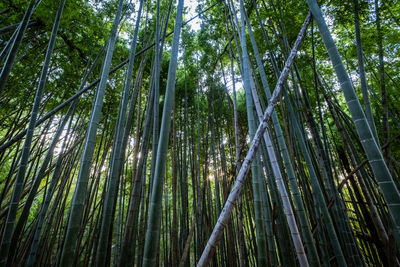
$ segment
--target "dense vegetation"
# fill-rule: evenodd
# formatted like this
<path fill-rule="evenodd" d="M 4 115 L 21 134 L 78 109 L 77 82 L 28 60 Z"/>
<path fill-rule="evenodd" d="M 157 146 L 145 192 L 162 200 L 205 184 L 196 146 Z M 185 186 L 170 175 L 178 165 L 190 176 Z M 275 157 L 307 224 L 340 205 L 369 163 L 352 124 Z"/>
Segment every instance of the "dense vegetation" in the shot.
<path fill-rule="evenodd" d="M 152 0 L 1 0 L 0 8 L 0 266 L 209 266 L 400 266 L 400 32 L 400 2 L 395 0 L 304 1 L 254 0 Z"/>

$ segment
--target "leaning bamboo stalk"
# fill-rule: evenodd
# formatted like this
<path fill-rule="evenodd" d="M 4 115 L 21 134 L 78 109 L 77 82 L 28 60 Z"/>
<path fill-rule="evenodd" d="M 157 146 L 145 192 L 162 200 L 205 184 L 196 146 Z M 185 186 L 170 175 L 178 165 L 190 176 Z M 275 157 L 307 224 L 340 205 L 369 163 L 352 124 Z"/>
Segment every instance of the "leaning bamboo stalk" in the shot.
<path fill-rule="evenodd" d="M 283 159 L 290 185 L 291 193 L 293 197 L 295 207 L 299 222 L 299 224 L 304 241 L 310 265 L 315 266 L 319 266 L 319 258 L 315 244 L 313 240 L 311 231 L 298 184 L 293 166 L 283 134 L 279 120 L 276 112 L 273 112 L 272 117 L 273 126 L 278 142 Z M 256 57 L 258 70 L 261 77 L 264 89 L 267 99 L 269 99 L 271 95 L 269 86 L 266 78 L 266 74 L 258 51 L 256 40 L 252 32 L 250 23 L 248 23 L 249 35 L 250 35 L 254 53 Z M 258 20 L 266 43 L 269 48 L 268 54 L 273 66 L 274 73 L 278 78 L 280 72 L 277 66 L 276 60 L 267 36 L 265 32 L 257 9 L 255 9 Z M 253 6 L 256 3 L 253 1 Z"/>
<path fill-rule="evenodd" d="M 117 27 L 118 27 L 122 11 L 123 1 L 119 0 L 115 17 L 111 31 L 109 44 L 108 44 L 106 56 L 102 67 L 101 78 L 97 93 L 92 109 L 91 117 L 87 131 L 85 145 L 81 159 L 81 163 L 71 206 L 69 219 L 62 251 L 61 255 L 60 266 L 71 266 L 73 263 L 73 259 L 76 251 L 79 246 L 78 239 L 78 232 L 81 228 L 83 215 L 85 208 L 85 202 L 87 195 L 87 188 L 95 144 L 96 135 L 100 119 L 103 102 L 109 75 L 114 48 L 117 38 Z"/>
<path fill-rule="evenodd" d="M 12 236 L 10 249 L 8 255 L 10 263 L 17 259 L 13 259 L 16 253 L 18 241 L 20 237 L 23 232 L 23 229 L 28 220 L 29 214 L 33 204 L 33 202 L 43 178 L 46 176 L 46 172 L 54 153 L 54 150 L 67 123 L 70 117 L 75 111 L 76 103 L 75 105 L 71 105 L 67 113 L 62 120 L 58 129 L 47 151 L 46 155 L 40 168 L 37 175 L 32 183 L 28 196 L 25 201 L 21 214 L 17 222 Z"/>
<path fill-rule="evenodd" d="M 96 261 L 97 266 L 102 265 L 106 259 L 106 255 L 109 248 L 108 243 L 110 235 L 110 228 L 112 229 L 113 210 L 120 177 L 123 166 L 124 125 L 128 106 L 129 91 L 131 84 L 133 69 L 133 64 L 135 60 L 135 54 L 140 22 L 143 0 L 139 4 L 135 26 L 134 36 L 132 37 L 128 68 L 126 72 L 120 110 L 118 116 L 118 122 L 112 155 L 112 162 L 110 166 L 110 179 L 107 190 L 103 213 L 98 250 Z"/>
<path fill-rule="evenodd" d="M 292 207 L 290 201 L 289 195 L 284 182 L 282 176 L 275 151 L 272 142 L 270 135 L 266 130 L 263 136 L 265 142 L 273 173 L 275 177 L 278 188 L 282 201 L 283 206 L 293 242 L 300 265 L 301 266 L 309 266 L 309 265 L 304 249 L 302 239 L 297 226 L 296 221 Z M 258 100 L 258 96 L 255 88 L 254 83 L 251 83 L 251 88 L 256 110 L 258 116 L 260 121 L 262 120 L 262 113 L 260 104 Z"/>
<path fill-rule="evenodd" d="M 281 89 L 287 78 L 292 64 L 302 41 L 305 35 L 307 27 L 310 21 L 308 16 L 303 25 L 298 35 L 294 45 L 286 62 L 283 70 L 279 78 L 268 106 L 264 113 L 262 122 L 258 127 L 248 152 L 238 174 L 235 182 L 226 202 L 222 211 L 204 250 L 200 259 L 197 265 L 199 267 L 208 265 L 215 251 L 217 244 L 222 236 L 223 230 L 228 221 L 236 200 L 239 195 L 250 167 L 255 155 L 268 122 L 277 103 L 281 92 Z"/>
<path fill-rule="evenodd" d="M 303 266 L 308 265 L 308 261 L 304 251 L 302 239 L 298 229 L 285 184 L 282 179 L 282 175 L 277 160 L 276 153 L 273 147 L 270 135 L 267 131 L 263 134 L 271 164 L 273 173 L 276 178 L 277 184 L 281 197 L 292 238 L 296 249 L 297 256 L 301 265 Z M 246 15 L 245 17 L 249 34 L 251 40 L 262 82 L 264 89 L 267 93 L 268 97 L 269 87 L 263 67 L 253 33 L 252 32 L 251 25 Z M 262 120 L 262 112 L 256 89 L 253 81 L 251 78 L 251 89 L 255 105 L 257 114 L 260 120 Z M 312 260 L 312 263 L 318 264 L 318 257 L 310 235 L 310 240 L 306 241 L 306 243 L 309 247 Z M 300 225 L 304 224 L 304 227 L 308 226 L 305 220 L 300 221 Z M 301 203 L 301 199 L 295 203 L 297 204 Z M 304 209 L 301 205 L 301 211 Z M 304 233 L 306 236 L 306 229 Z M 308 230 L 310 234 L 312 233 Z M 272 117 L 274 117 L 273 113 Z"/>
<path fill-rule="evenodd" d="M 8 257 L 10 247 L 15 226 L 18 208 L 24 188 L 24 182 L 29 161 L 30 154 L 35 125 L 39 112 L 40 106 L 43 96 L 48 75 L 50 64 L 58 30 L 64 8 L 65 0 L 61 0 L 55 19 L 52 30 L 41 72 L 39 82 L 37 87 L 28 127 L 27 130 L 27 136 L 24 142 L 23 148 L 21 152 L 21 157 L 18 171 L 15 180 L 14 188 L 11 199 L 8 213 L 1 242 L 0 251 L 0 267 L 10 263 Z M 0 85 L 4 87 L 8 74 L 6 68 L 3 68 L 0 79 L 2 79 L 4 71 L 6 76 Z M 27 23 L 32 12 L 28 10 L 26 14 L 27 18 L 26 22 L 24 17 L 24 23 Z M 33 1 L 31 1 L 29 8 L 33 8 Z M 20 29 L 25 30 L 23 24 L 22 24 Z"/>
<path fill-rule="evenodd" d="M 31 0 L 18 29 L 16 31 L 16 35 L 12 43 L 11 47 L 4 65 L 0 73 L 0 97 L 2 94 L 4 89 L 12 68 L 14 64 L 17 53 L 22 42 L 23 37 L 26 30 L 31 17 L 35 9 L 36 4 L 39 4 L 35 0 Z"/>
<path fill-rule="evenodd" d="M 386 164 L 381 150 L 376 142 L 372 132 L 355 91 L 352 85 L 351 81 L 342 61 L 341 57 L 320 9 L 316 0 L 307 0 L 309 7 L 318 26 L 321 36 L 331 60 L 334 69 L 348 106 L 354 124 L 361 143 L 376 179 L 386 201 L 393 225 L 397 245 L 400 245 L 400 193 Z"/>
<path fill-rule="evenodd" d="M 19 24 L 10 38 L 7 42 L 6 44 L 0 53 L 0 63 L 3 62 L 4 58 L 7 56 L 11 46 L 13 44 L 16 37 L 20 29 L 21 24 Z"/>

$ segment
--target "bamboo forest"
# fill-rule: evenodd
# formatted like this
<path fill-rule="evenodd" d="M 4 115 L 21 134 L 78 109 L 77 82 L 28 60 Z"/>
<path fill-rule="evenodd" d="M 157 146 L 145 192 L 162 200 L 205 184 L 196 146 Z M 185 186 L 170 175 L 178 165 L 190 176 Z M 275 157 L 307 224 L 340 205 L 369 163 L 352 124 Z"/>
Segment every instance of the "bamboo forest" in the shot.
<path fill-rule="evenodd" d="M 0 0 L 0 266 L 135 266 L 139 267 L 168 266 L 239 266 L 302 266 L 400 266 L 400 0 L 19 0 Z"/>

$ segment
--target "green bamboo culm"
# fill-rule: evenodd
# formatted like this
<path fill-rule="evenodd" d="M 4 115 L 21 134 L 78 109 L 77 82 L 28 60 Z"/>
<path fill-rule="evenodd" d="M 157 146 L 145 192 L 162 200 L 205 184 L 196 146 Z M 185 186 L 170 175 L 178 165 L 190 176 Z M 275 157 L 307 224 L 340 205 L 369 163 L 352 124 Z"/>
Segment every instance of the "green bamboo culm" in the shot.
<path fill-rule="evenodd" d="M 316 171 L 313 165 L 311 156 L 305 140 L 306 140 L 301 130 L 290 101 L 289 96 L 286 90 L 283 90 L 285 103 L 288 110 L 291 121 L 299 143 L 301 152 L 302 152 L 305 161 L 309 172 L 311 184 L 316 202 L 320 205 L 323 216 L 323 220 L 326 227 L 328 236 L 329 236 L 331 245 L 337 261 L 337 265 L 342 267 L 346 267 L 347 265 L 337 234 L 335 230 L 334 225 L 328 210 L 322 189 L 319 183 Z"/>
<path fill-rule="evenodd" d="M 131 84 L 133 70 L 133 66 L 135 58 L 136 46 L 138 36 L 143 0 L 140 1 L 140 2 L 135 25 L 134 35 L 131 42 L 131 46 L 129 54 L 129 62 L 127 68 L 122 96 L 121 105 L 119 112 L 115 139 L 112 154 L 112 160 L 110 168 L 110 176 L 106 196 L 101 227 L 100 236 L 96 257 L 96 266 L 102 266 L 106 261 L 106 257 L 111 246 L 109 246 L 110 229 L 112 224 L 113 212 L 113 208 L 118 187 L 121 171 L 123 168 L 123 138 L 125 119 L 128 105 L 129 91 Z"/>
<path fill-rule="evenodd" d="M 81 226 L 87 192 L 87 188 L 95 144 L 97 130 L 100 119 L 104 96 L 110 70 L 111 62 L 115 44 L 117 37 L 117 30 L 121 16 L 123 4 L 124 0 L 119 0 L 116 14 L 111 31 L 106 53 L 101 72 L 100 80 L 94 104 L 92 109 L 92 113 L 88 128 L 78 176 L 75 190 L 71 206 L 70 214 L 60 261 L 60 266 L 73 266 L 75 253 L 79 244 L 77 244 L 78 236 Z"/>
<path fill-rule="evenodd" d="M 34 227 L 34 232 L 33 239 L 26 265 L 29 266 L 35 266 L 38 264 L 36 262 L 38 254 L 39 248 L 39 241 L 41 234 L 42 228 L 45 220 L 46 214 L 50 204 L 51 199 L 55 190 L 55 187 L 60 177 L 60 174 L 62 170 L 63 152 L 66 146 L 67 139 L 64 139 L 63 144 L 62 142 L 61 152 L 56 162 L 52 178 L 49 187 L 43 200 L 42 207 L 38 216 L 39 216 L 38 223 Z M 87 82 L 89 77 L 93 72 L 104 51 L 104 46 L 93 62 L 91 67 L 85 74 L 81 82 L 80 86 L 78 90 L 84 88 Z M 79 97 L 71 103 L 66 115 L 63 120 L 65 120 L 71 113 L 71 118 L 67 129 L 67 133 L 69 133 L 71 129 L 72 119 L 78 103 Z M 65 128 L 61 125 L 64 123 L 61 123 L 60 128 Z"/>
<path fill-rule="evenodd" d="M 157 152 L 157 157 L 150 203 L 146 236 L 143 259 L 143 267 L 154 266 L 156 265 L 157 255 L 157 251 L 159 240 L 161 217 L 162 197 L 166 163 L 170 128 L 171 124 L 171 115 L 175 93 L 175 82 L 177 66 L 179 42 L 180 38 L 184 0 L 179 0 L 177 8 L 177 13 L 175 23 L 168 73 L 164 105 L 163 110 L 159 141 Z"/>
<path fill-rule="evenodd" d="M 265 228 L 263 220 L 262 200 L 267 201 L 261 197 L 261 190 L 262 183 L 265 183 L 261 170 L 260 157 L 260 153 L 257 153 L 251 165 L 252 181 L 252 187 L 254 199 L 254 209 L 256 230 L 257 246 L 257 264 L 260 266 L 267 266 L 268 262 L 267 255 L 267 248 Z M 244 13 L 245 13 L 243 1 L 240 1 L 241 21 L 241 33 L 239 37 L 242 50 L 242 74 L 243 86 L 245 89 L 247 117 L 249 129 L 250 141 L 253 140 L 256 129 L 255 121 L 253 111 L 253 103 L 250 86 L 250 69 L 246 43 L 246 37 Z"/>
<path fill-rule="evenodd" d="M 354 17 L 355 31 L 357 51 L 358 60 L 358 64 L 361 87 L 363 98 L 365 113 L 370 127 L 377 143 L 379 146 L 379 141 L 375 125 L 371 106 L 369 98 L 368 90 L 368 86 L 366 78 L 363 56 L 363 52 L 361 38 L 360 30 L 359 13 L 359 0 L 353 0 L 354 6 Z"/>
<path fill-rule="evenodd" d="M 293 196 L 297 214 L 299 218 L 299 222 L 306 248 L 307 247 L 309 262 L 311 266 L 319 266 L 319 260 L 317 251 L 312 236 L 311 230 L 307 218 L 297 182 L 293 166 L 292 165 L 279 121 L 275 110 L 272 114 L 272 120 L 276 136 L 278 140 L 278 144 L 284 160 L 284 162 L 289 180 L 292 193 Z M 246 20 L 249 34 L 258 69 L 268 102 L 271 97 L 270 89 L 267 78 L 258 49 L 256 41 L 249 21 L 246 15 Z M 273 54 L 270 59 L 275 67 L 276 63 Z M 277 67 L 273 68 L 277 71 L 277 75 L 279 78 L 280 72 Z M 253 0 L 253 5 L 255 4 Z"/>
<path fill-rule="evenodd" d="M 31 0 L 29 4 L 22 20 L 20 24 L 16 30 L 16 33 L 12 42 L 10 43 L 11 47 L 6 59 L 5 63 L 1 71 L 0 76 L 0 96 L 1 96 L 5 88 L 6 83 L 9 76 L 14 63 L 15 57 L 16 59 L 17 52 L 22 42 L 24 34 L 28 26 L 31 17 L 35 9 L 35 5 L 38 4 L 36 0 Z"/>
<path fill-rule="evenodd" d="M 8 261 L 8 256 L 11 243 L 20 199 L 23 192 L 25 176 L 29 160 L 31 147 L 35 126 L 39 112 L 40 106 L 46 83 L 52 54 L 54 49 L 57 34 L 61 18 L 65 3 L 65 0 L 61 0 L 59 6 L 58 11 L 56 15 L 46 53 L 35 97 L 27 130 L 26 138 L 24 144 L 21 154 L 21 158 L 19 168 L 15 180 L 15 184 L 11 199 L 10 205 L 7 216 L 0 248 L 0 266 L 11 265 Z M 28 10 L 33 7 L 33 2 L 32 0 L 26 14 L 29 13 L 29 18 L 32 11 Z M 25 26 L 21 25 L 21 29 Z"/>
<path fill-rule="evenodd" d="M 302 41 L 305 35 L 306 29 L 309 22 L 305 21 L 298 35 L 280 76 L 274 90 L 268 105 L 264 113 L 262 122 L 258 127 L 246 156 L 240 168 L 227 200 L 210 237 L 197 264 L 198 267 L 203 267 L 208 266 L 215 252 L 216 247 L 222 236 L 223 230 L 227 224 L 236 201 L 244 185 L 245 179 L 256 153 L 262 137 L 263 133 L 267 127 L 268 120 L 270 119 L 272 112 L 277 104 L 283 84 L 286 82 L 291 66 Z"/>
<path fill-rule="evenodd" d="M 334 41 L 328 28 L 316 0 L 307 0 L 309 7 L 318 26 L 319 30 L 335 71 L 348 106 L 359 137 L 364 150 L 367 156 L 370 165 L 387 204 L 390 215 L 396 232 L 395 236 L 399 237 L 400 227 L 400 193 L 394 182 L 387 166 L 383 158 L 381 150 L 377 144 L 366 117 L 361 106 L 348 74 L 344 66 L 341 58 Z M 397 246 L 400 246 L 399 238 L 396 238 Z"/>
<path fill-rule="evenodd" d="M 42 164 L 38 172 L 33 181 L 32 186 L 26 199 L 18 220 L 15 227 L 11 241 L 11 244 L 8 256 L 9 262 L 18 259 L 13 257 L 16 256 L 17 245 L 26 224 L 28 222 L 30 210 L 31 210 L 34 204 L 34 200 L 37 193 L 42 180 L 45 176 L 47 168 L 50 164 L 52 157 L 53 157 L 55 148 L 58 142 L 66 124 L 68 121 L 70 116 L 74 113 L 76 105 L 72 104 L 68 110 L 67 113 L 62 120 L 50 145 L 47 152 Z M 77 104 L 77 101 L 73 102 Z"/>
<path fill-rule="evenodd" d="M 8 55 L 8 53 L 13 43 L 20 28 L 20 24 L 15 31 L 13 33 L 2 50 L 1 49 L 0 56 L 0 63 L 1 65 L 3 61 Z"/>
<path fill-rule="evenodd" d="M 153 122 L 152 150 L 153 151 L 151 159 L 150 180 L 151 186 L 153 181 L 156 160 L 156 156 L 158 144 L 159 132 L 159 95 L 160 73 L 160 31 L 160 4 L 160 0 L 157 0 L 157 14 L 156 19 L 155 42 L 154 68 L 153 76 L 154 82 L 154 87 Z"/>

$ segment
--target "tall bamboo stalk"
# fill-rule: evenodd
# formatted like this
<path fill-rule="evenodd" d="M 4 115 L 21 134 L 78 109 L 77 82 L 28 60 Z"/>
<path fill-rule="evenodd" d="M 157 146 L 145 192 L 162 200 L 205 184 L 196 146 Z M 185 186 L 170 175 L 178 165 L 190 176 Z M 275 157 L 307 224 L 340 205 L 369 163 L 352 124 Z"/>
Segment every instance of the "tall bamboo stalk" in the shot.
<path fill-rule="evenodd" d="M 260 157 L 261 153 L 256 154 L 251 166 L 252 178 L 252 185 L 254 201 L 254 208 L 256 225 L 257 247 L 257 264 L 261 266 L 267 266 L 267 244 L 265 238 L 266 237 L 265 230 L 265 226 L 263 222 L 263 217 L 262 202 L 266 200 L 262 196 L 261 186 L 263 187 L 265 183 L 261 170 Z M 250 72 L 249 59 L 247 51 L 246 40 L 244 6 L 243 1 L 240 1 L 241 27 L 240 41 L 242 52 L 242 75 L 243 85 L 245 89 L 246 102 L 250 141 L 252 141 L 254 137 L 256 124 L 253 113 L 253 106 L 254 106 L 251 94 L 250 81 Z"/>
<path fill-rule="evenodd" d="M 365 114 L 372 132 L 377 143 L 379 146 L 379 141 L 372 112 L 372 110 L 369 98 L 368 88 L 365 71 L 362 45 L 360 32 L 359 9 L 359 0 L 353 0 L 354 6 L 354 20 L 356 40 L 357 49 L 358 63 L 360 79 L 363 99 L 364 105 Z"/>
<path fill-rule="evenodd" d="M 42 69 L 31 113 L 27 134 L 21 154 L 21 159 L 17 175 L 16 175 L 14 188 L 12 196 L 1 243 L 0 254 L 0 266 L 4 266 L 8 260 L 8 254 L 14 229 L 14 226 L 19 203 L 23 189 L 26 172 L 29 159 L 35 124 L 38 116 L 40 106 L 46 83 L 51 59 L 62 14 L 65 2 L 65 0 L 60 0 L 59 6 L 53 26 Z M 32 0 L 29 5 L 28 9 L 25 14 L 24 19 L 21 25 L 20 31 L 22 31 L 21 36 L 16 38 L 22 38 L 23 33 L 29 20 L 35 1 Z M 11 69 L 7 69 L 7 62 L 1 73 L 0 94 L 5 85 L 5 83 Z M 20 45 L 18 44 L 13 44 L 13 50 L 15 45 Z M 14 59 L 6 59 L 10 61 Z"/>
<path fill-rule="evenodd" d="M 120 177 L 123 169 L 123 138 L 126 113 L 128 104 L 129 92 L 131 85 L 132 76 L 136 50 L 136 45 L 138 36 L 143 0 L 140 0 L 135 24 L 134 35 L 131 42 L 131 46 L 129 54 L 129 61 L 125 77 L 124 86 L 122 93 L 121 105 L 116 126 L 116 131 L 113 148 L 111 162 L 109 183 L 107 189 L 101 227 L 96 263 L 97 267 L 104 264 L 106 255 L 109 248 L 109 236 L 112 235 L 112 230 L 110 234 L 110 228 L 112 224 L 113 216 L 113 210 Z"/>
<path fill-rule="evenodd" d="M 314 18 L 317 23 L 323 41 L 325 45 L 343 92 L 359 137 L 362 145 L 367 156 L 368 160 L 384 196 L 394 225 L 396 230 L 396 236 L 399 237 L 400 225 L 400 194 L 395 184 L 387 166 L 383 158 L 382 153 L 375 140 L 372 132 L 365 115 L 362 109 L 347 72 L 344 66 L 339 53 L 330 33 L 317 2 L 314 0 L 307 0 L 309 6 Z M 397 245 L 400 245 L 400 240 L 396 239 Z"/>
<path fill-rule="evenodd" d="M 5 88 L 6 83 L 9 76 L 17 54 L 17 52 L 21 44 L 24 34 L 26 30 L 31 17 L 35 8 L 35 5 L 38 4 L 37 0 L 31 0 L 27 8 L 23 18 L 20 24 L 16 30 L 16 34 L 12 42 L 11 48 L 6 59 L 6 61 L 0 73 L 0 96 L 1 96 Z"/>
<path fill-rule="evenodd" d="M 306 32 L 306 28 L 310 22 L 310 17 L 308 17 L 304 23 L 299 33 L 283 69 L 280 77 L 271 98 L 267 108 L 264 113 L 262 122 L 258 127 L 250 146 L 250 148 L 241 167 L 231 191 L 217 222 L 210 237 L 199 261 L 197 264 L 198 267 L 208 265 L 210 261 L 228 220 L 238 196 L 244 184 L 245 179 L 251 164 L 254 158 L 262 137 L 275 106 L 276 106 L 282 87 L 288 76 L 291 66 Z"/>
<path fill-rule="evenodd" d="M 100 83 L 97 91 L 96 98 L 93 105 L 90 122 L 87 133 L 84 150 L 81 159 L 81 165 L 80 167 L 73 199 L 71 205 L 71 209 L 69 217 L 67 229 L 60 262 L 60 266 L 70 266 L 73 262 L 76 249 L 80 244 L 77 243 L 77 235 L 80 228 L 81 228 L 82 218 L 85 206 L 85 201 L 87 193 L 87 186 L 91 167 L 91 163 L 95 146 L 96 134 L 101 114 L 104 96 L 110 70 L 111 62 L 115 44 L 117 37 L 117 30 L 120 20 L 124 0 L 119 0 L 116 14 L 111 31 L 106 54 L 102 68 Z"/>
<path fill-rule="evenodd" d="M 161 209 L 163 187 L 165 172 L 165 168 L 169 136 L 171 120 L 171 114 L 175 90 L 175 79 L 176 75 L 178 51 L 182 20 L 182 16 L 184 0 L 179 0 L 178 5 L 175 23 L 174 34 L 171 51 L 171 56 L 169 65 L 165 100 L 160 130 L 160 134 L 154 178 L 149 211 L 149 216 L 143 260 L 143 267 L 152 266 L 156 264 L 157 256 L 156 258 L 157 252 L 156 248 L 158 247 L 160 231 Z"/>

